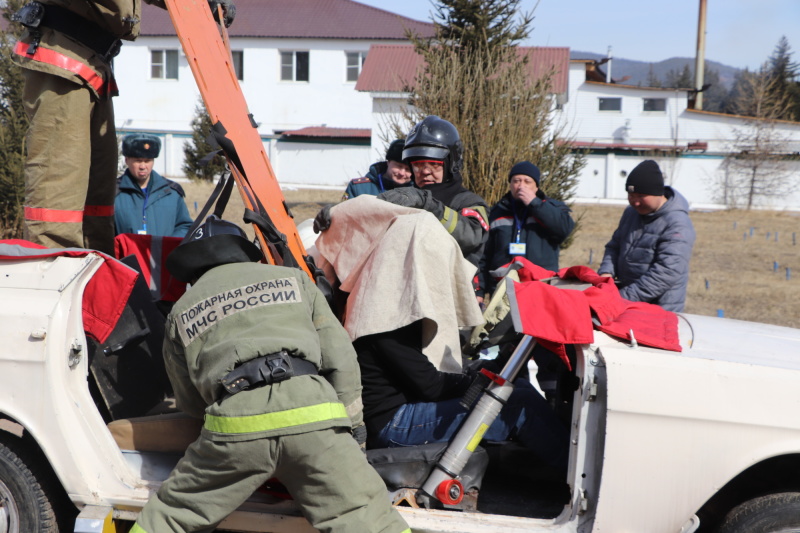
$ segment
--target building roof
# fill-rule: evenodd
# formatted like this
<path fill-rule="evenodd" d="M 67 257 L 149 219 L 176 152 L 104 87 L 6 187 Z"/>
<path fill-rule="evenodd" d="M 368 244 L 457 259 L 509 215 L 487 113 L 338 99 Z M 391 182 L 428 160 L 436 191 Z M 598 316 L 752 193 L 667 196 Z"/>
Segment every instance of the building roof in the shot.
<path fill-rule="evenodd" d="M 293 38 L 380 40 L 407 40 L 405 31 L 409 30 L 422 36 L 433 36 L 435 26 L 431 23 L 419 21 L 350 0 L 235 0 L 237 18 L 228 30 L 231 37 Z M 141 36 L 175 36 L 176 32 L 166 11 L 154 6 L 142 3 Z"/>
<path fill-rule="evenodd" d="M 669 152 L 676 151 L 680 151 L 688 149 L 697 149 L 696 147 L 688 148 L 684 145 L 679 146 L 672 144 L 641 144 L 619 143 L 605 143 L 590 141 L 573 141 L 568 142 L 571 148 L 605 150 L 620 150 L 643 151 L 665 151 Z"/>
<path fill-rule="evenodd" d="M 307 137 L 330 138 L 362 138 L 371 139 L 371 130 L 368 128 L 337 128 L 321 126 L 313 126 L 295 130 L 283 131 L 282 135 L 286 137 Z"/>
<path fill-rule="evenodd" d="M 408 88 L 413 86 L 416 75 L 424 64 L 423 58 L 415 52 L 412 45 L 372 45 L 367 56 L 355 88 L 360 91 L 373 92 L 403 92 Z M 555 73 L 552 78 L 552 93 L 558 94 L 567 92 L 569 68 L 569 47 L 518 47 L 518 55 L 528 57 L 528 65 L 531 77 L 536 78 L 552 69 Z"/>

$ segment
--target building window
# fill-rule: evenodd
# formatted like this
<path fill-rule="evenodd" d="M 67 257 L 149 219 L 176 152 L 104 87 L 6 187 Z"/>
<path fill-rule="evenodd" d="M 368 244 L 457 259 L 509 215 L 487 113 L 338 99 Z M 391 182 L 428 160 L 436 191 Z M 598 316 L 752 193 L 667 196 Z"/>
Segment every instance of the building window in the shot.
<path fill-rule="evenodd" d="M 233 66 L 238 80 L 242 82 L 244 78 L 243 63 L 243 51 L 232 51 Z"/>
<path fill-rule="evenodd" d="M 367 52 L 346 52 L 346 82 L 355 82 L 357 81 L 367 55 Z"/>
<path fill-rule="evenodd" d="M 178 50 L 151 50 L 151 79 L 178 79 Z"/>
<path fill-rule="evenodd" d="M 666 112 L 666 98 L 643 98 L 643 111 L 648 112 L 648 111 L 655 112 Z"/>
<path fill-rule="evenodd" d="M 296 81 L 309 82 L 309 52 L 305 51 L 293 51 L 291 52 L 280 52 L 281 62 L 281 81 Z"/>
<path fill-rule="evenodd" d="M 604 98 L 600 97 L 599 100 L 599 111 L 621 111 L 621 98 Z"/>

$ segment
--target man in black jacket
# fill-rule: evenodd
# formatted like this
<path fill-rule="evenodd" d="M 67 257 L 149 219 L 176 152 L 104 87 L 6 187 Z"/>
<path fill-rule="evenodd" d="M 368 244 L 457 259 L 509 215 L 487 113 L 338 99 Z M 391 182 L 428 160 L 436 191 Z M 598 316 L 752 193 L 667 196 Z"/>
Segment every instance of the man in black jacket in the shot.
<path fill-rule="evenodd" d="M 523 161 L 514 165 L 508 175 L 510 191 L 493 207 L 489 214 L 490 226 L 489 235 L 480 264 L 478 295 L 480 299 L 494 290 L 496 282 L 490 272 L 509 263 L 517 256 L 524 257 L 540 267 L 555 271 L 559 268 L 559 247 L 573 230 L 575 224 L 571 216 L 569 207 L 560 201 L 547 197 L 539 187 L 541 173 L 537 166 L 527 161 Z"/>

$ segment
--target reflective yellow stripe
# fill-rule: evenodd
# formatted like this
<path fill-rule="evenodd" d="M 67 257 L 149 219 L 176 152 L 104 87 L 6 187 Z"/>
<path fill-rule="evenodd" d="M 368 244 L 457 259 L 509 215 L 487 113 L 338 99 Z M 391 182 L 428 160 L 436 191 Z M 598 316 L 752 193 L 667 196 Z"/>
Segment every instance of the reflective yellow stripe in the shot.
<path fill-rule="evenodd" d="M 280 429 L 329 420 L 348 417 L 343 404 L 332 402 L 265 414 L 236 417 L 225 417 L 206 415 L 204 426 L 207 430 L 218 433 L 238 434 Z"/>
<path fill-rule="evenodd" d="M 136 522 L 130 530 L 129 533 L 147 533 L 144 529 L 139 526 Z"/>
<path fill-rule="evenodd" d="M 442 219 L 440 221 L 444 226 L 448 233 L 452 234 L 456 227 L 458 218 L 456 212 L 449 207 L 445 207 Z"/>
<path fill-rule="evenodd" d="M 484 220 L 487 225 L 488 223 L 489 217 L 488 217 L 486 209 L 482 206 L 474 206 L 473 209 L 477 211 L 481 216 Z"/>
<path fill-rule="evenodd" d="M 474 452 L 481 440 L 482 440 L 483 436 L 489 427 L 486 423 L 482 423 L 469 442 L 466 448 L 469 452 Z"/>

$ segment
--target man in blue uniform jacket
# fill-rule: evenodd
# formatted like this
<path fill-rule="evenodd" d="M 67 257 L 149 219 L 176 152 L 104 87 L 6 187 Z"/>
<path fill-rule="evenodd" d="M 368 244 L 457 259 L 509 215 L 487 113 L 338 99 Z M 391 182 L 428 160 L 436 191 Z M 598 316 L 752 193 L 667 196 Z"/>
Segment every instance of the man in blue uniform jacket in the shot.
<path fill-rule="evenodd" d="M 402 156 L 405 143 L 404 139 L 397 139 L 390 144 L 386 153 L 386 161 L 377 162 L 371 165 L 367 175 L 350 181 L 343 196 L 342 201 L 364 194 L 376 196 L 385 191 L 400 187 L 411 186 L 411 180 L 412 176 L 410 166 L 404 161 Z"/>
<path fill-rule="evenodd" d="M 128 233 L 161 236 L 183 237 L 193 223 L 184 200 L 185 193 L 180 185 L 163 177 L 153 170 L 154 160 L 159 155 L 161 143 L 157 136 L 139 133 L 126 136 L 122 144 L 122 151 L 127 167 L 125 173 L 118 178 L 118 190 L 115 201 L 114 214 L 116 234 Z"/>

